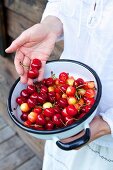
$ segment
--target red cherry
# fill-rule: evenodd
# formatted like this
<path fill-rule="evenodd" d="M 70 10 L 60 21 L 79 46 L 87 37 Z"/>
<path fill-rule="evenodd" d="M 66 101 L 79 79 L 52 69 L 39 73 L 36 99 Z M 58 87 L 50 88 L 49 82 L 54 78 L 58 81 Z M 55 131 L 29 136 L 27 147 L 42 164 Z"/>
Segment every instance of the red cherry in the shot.
<path fill-rule="evenodd" d="M 95 90 L 91 89 L 87 89 L 85 93 L 85 96 L 88 98 L 94 98 L 95 96 Z"/>
<path fill-rule="evenodd" d="M 66 93 L 66 91 L 69 86 L 68 84 L 63 84 L 65 85 L 61 85 L 60 88 L 61 92 Z"/>
<path fill-rule="evenodd" d="M 48 100 L 52 103 L 56 102 L 55 101 L 55 92 L 52 91 L 48 93 Z"/>
<path fill-rule="evenodd" d="M 59 100 L 57 101 L 55 101 L 55 106 L 59 107 L 60 109 L 60 105 Z"/>
<path fill-rule="evenodd" d="M 40 107 L 36 107 L 38 108 L 34 108 L 34 112 L 38 114 L 37 115 L 41 114 L 42 112 L 42 108 Z"/>
<path fill-rule="evenodd" d="M 61 108 L 66 108 L 64 107 L 68 106 L 68 102 L 66 98 L 61 98 L 60 97 L 59 102 Z"/>
<path fill-rule="evenodd" d="M 44 85 L 43 85 L 40 90 L 40 93 L 47 93 L 48 92 L 48 88 Z"/>
<path fill-rule="evenodd" d="M 54 82 L 56 86 L 57 84 L 57 87 L 60 83 L 58 78 L 56 78 Z"/>
<path fill-rule="evenodd" d="M 52 130 L 54 127 L 54 125 L 52 121 L 48 121 L 45 126 L 46 130 Z"/>
<path fill-rule="evenodd" d="M 54 91 L 56 92 L 54 93 L 59 93 L 60 95 L 61 91 L 59 86 L 57 87 L 56 87 Z"/>
<path fill-rule="evenodd" d="M 88 113 L 92 106 L 90 105 L 85 105 L 87 106 L 83 106 L 81 109 L 81 112 Z"/>
<path fill-rule="evenodd" d="M 44 79 L 41 81 L 43 85 L 46 85 L 46 79 Z"/>
<path fill-rule="evenodd" d="M 48 101 L 52 103 L 56 102 L 55 101 L 55 97 L 48 96 Z"/>
<path fill-rule="evenodd" d="M 52 77 L 46 79 L 46 84 L 48 87 L 53 85 L 54 81 Z"/>
<path fill-rule="evenodd" d="M 21 117 L 20 117 L 22 121 L 26 121 L 28 118 L 28 113 L 22 113 Z"/>
<path fill-rule="evenodd" d="M 52 92 L 48 92 L 48 96 L 53 97 L 55 97 L 56 93 L 55 95 L 55 92 L 51 91 Z"/>
<path fill-rule="evenodd" d="M 16 98 L 16 101 L 18 105 L 22 105 L 21 104 L 26 102 L 26 98 L 25 98 L 21 96 L 20 96 Z"/>
<path fill-rule="evenodd" d="M 54 114 L 55 113 L 54 108 L 46 108 L 43 113 L 46 117 L 52 117 Z"/>
<path fill-rule="evenodd" d="M 66 94 L 69 96 L 75 96 L 76 88 L 72 86 L 69 86 L 66 91 Z"/>
<path fill-rule="evenodd" d="M 36 123 L 38 125 L 45 125 L 46 123 L 46 121 L 43 115 L 41 114 L 37 116 Z"/>
<path fill-rule="evenodd" d="M 48 100 L 48 96 L 47 93 L 40 93 L 43 97 L 46 102 Z"/>
<path fill-rule="evenodd" d="M 64 117 L 65 123 L 66 125 L 70 125 L 74 123 L 75 121 L 75 119 L 68 115 L 69 116 Z"/>
<path fill-rule="evenodd" d="M 55 99 L 58 100 L 61 98 L 61 95 L 58 93 L 55 94 Z"/>
<path fill-rule="evenodd" d="M 73 117 L 73 116 L 77 115 L 78 111 L 74 105 L 68 105 L 66 108 L 66 110 L 67 114 Z"/>
<path fill-rule="evenodd" d="M 34 108 L 35 107 L 37 103 L 36 99 L 30 98 L 27 100 L 28 105 L 30 108 Z"/>
<path fill-rule="evenodd" d="M 28 85 L 27 88 L 27 90 L 29 94 L 33 94 L 36 90 L 35 86 L 33 85 Z"/>
<path fill-rule="evenodd" d="M 22 97 L 27 98 L 29 97 L 29 93 L 28 93 L 27 89 L 23 89 L 20 94 Z"/>
<path fill-rule="evenodd" d="M 82 112 L 79 116 L 78 119 L 80 119 L 86 115 L 86 112 Z"/>
<path fill-rule="evenodd" d="M 65 117 L 69 116 L 66 110 L 66 109 L 65 107 L 62 111 L 62 116 Z"/>
<path fill-rule="evenodd" d="M 85 98 L 86 105 L 91 105 L 92 106 L 94 104 L 95 100 L 94 98 Z"/>
<path fill-rule="evenodd" d="M 34 79 L 38 77 L 39 73 L 40 72 L 36 69 L 32 69 L 28 71 L 28 78 Z"/>
<path fill-rule="evenodd" d="M 64 85 L 65 83 L 65 81 L 59 79 L 59 81 L 60 85 Z"/>
<path fill-rule="evenodd" d="M 59 127 L 62 127 L 63 126 L 63 122 L 62 117 L 60 114 L 55 114 L 52 119 L 53 123 Z"/>
<path fill-rule="evenodd" d="M 50 117 L 49 117 L 45 117 L 45 119 L 47 122 L 52 120 L 51 119 Z"/>
<path fill-rule="evenodd" d="M 38 99 L 38 95 L 40 95 L 36 92 L 35 92 L 29 97 L 32 99 Z"/>
<path fill-rule="evenodd" d="M 60 108 L 58 106 L 54 106 L 54 109 L 55 113 L 59 113 L 60 115 L 61 111 Z"/>
<path fill-rule="evenodd" d="M 24 124 L 26 127 L 30 127 L 32 123 L 28 120 L 24 122 Z"/>
<path fill-rule="evenodd" d="M 43 104 L 46 102 L 46 98 L 43 94 L 39 94 L 37 98 L 38 103 Z"/>
<path fill-rule="evenodd" d="M 31 68 L 34 69 L 38 69 L 39 70 L 40 69 L 42 65 L 41 60 L 37 59 L 33 59 L 32 63 L 31 64 Z"/>
<path fill-rule="evenodd" d="M 43 129 L 45 128 L 40 125 L 34 124 L 30 127 L 33 129 L 38 130 L 45 130 Z"/>
<path fill-rule="evenodd" d="M 77 86 L 84 85 L 84 80 L 81 78 L 77 78 L 79 79 L 75 80 L 75 84 L 74 82 L 75 86 Z"/>
<path fill-rule="evenodd" d="M 49 91 L 48 96 L 48 101 L 52 103 L 54 103 L 56 98 L 56 97 L 51 94 L 50 93 Z"/>
<path fill-rule="evenodd" d="M 64 72 L 61 72 L 59 75 L 59 79 L 63 81 L 63 82 L 67 82 L 66 81 L 68 78 L 68 73 Z"/>

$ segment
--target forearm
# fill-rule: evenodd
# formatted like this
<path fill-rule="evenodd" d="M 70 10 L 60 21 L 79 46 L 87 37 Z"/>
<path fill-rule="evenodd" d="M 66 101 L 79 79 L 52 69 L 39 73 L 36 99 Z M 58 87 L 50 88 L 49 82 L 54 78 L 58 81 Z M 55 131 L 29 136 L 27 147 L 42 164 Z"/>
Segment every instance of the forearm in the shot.
<path fill-rule="evenodd" d="M 54 33 L 56 36 L 57 34 L 57 37 L 61 36 L 63 33 L 63 25 L 59 18 L 58 18 L 54 16 L 47 16 L 41 23 L 45 26 L 47 26 L 45 27 L 49 30 L 47 31 Z"/>

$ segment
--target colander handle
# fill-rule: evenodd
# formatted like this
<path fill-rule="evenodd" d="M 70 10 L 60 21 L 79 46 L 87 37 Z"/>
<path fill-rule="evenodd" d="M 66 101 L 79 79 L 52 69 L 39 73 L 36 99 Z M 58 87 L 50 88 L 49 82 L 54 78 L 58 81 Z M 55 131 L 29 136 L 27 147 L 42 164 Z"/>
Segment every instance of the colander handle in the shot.
<path fill-rule="evenodd" d="M 68 143 L 62 143 L 61 141 L 57 141 L 56 144 L 60 149 L 68 151 L 69 150 L 76 149 L 82 146 L 87 143 L 90 139 L 90 128 L 86 128 L 85 130 L 85 134 L 81 137 L 75 140 Z"/>

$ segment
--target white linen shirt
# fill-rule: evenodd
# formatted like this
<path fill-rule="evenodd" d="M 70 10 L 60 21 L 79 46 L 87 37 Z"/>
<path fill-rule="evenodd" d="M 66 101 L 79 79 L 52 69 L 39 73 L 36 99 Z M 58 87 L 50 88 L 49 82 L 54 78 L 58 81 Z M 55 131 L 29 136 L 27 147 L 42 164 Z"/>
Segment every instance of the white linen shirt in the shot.
<path fill-rule="evenodd" d="M 43 15 L 42 20 L 47 16 L 50 15 L 58 17 L 62 21 L 63 25 L 64 35 L 64 50 L 61 56 L 61 58 L 77 60 L 87 64 L 95 70 L 99 76 L 101 80 L 102 84 L 102 96 L 99 105 L 97 114 L 100 114 L 103 118 L 109 125 L 111 129 L 111 135 L 107 135 L 94 141 L 102 146 L 113 147 L 113 1 L 111 0 L 54 0 L 49 0 Z"/>

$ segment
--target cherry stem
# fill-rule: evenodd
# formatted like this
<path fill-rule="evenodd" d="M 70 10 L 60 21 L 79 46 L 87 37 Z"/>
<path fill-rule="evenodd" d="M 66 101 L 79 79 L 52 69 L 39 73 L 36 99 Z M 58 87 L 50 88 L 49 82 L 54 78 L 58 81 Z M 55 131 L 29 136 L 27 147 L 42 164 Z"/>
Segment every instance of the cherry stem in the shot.
<path fill-rule="evenodd" d="M 56 79 L 56 77 L 54 73 L 53 72 L 52 70 L 51 72 L 51 77 L 54 79 Z"/>
<path fill-rule="evenodd" d="M 65 126 L 67 125 L 60 119 L 61 123 Z"/>
<path fill-rule="evenodd" d="M 64 94 L 65 94 L 61 89 L 59 86 L 58 89 Z"/>
<path fill-rule="evenodd" d="M 78 95 L 76 90 L 75 96 L 78 100 L 82 97 L 80 96 L 78 96 Z"/>
<path fill-rule="evenodd" d="M 77 89 L 84 86 L 86 84 L 83 84 L 78 86 L 75 88 Z"/>
<path fill-rule="evenodd" d="M 68 122 L 72 120 L 78 120 L 80 119 L 73 118 L 69 120 L 66 122 L 66 126 Z"/>
<path fill-rule="evenodd" d="M 21 61 L 20 64 L 22 67 L 27 68 L 28 71 L 30 67 L 26 65 L 24 65 Z"/>
<path fill-rule="evenodd" d="M 43 127 L 41 125 L 37 125 L 39 127 Z M 35 125 L 30 125 L 33 127 L 35 127 Z"/>

